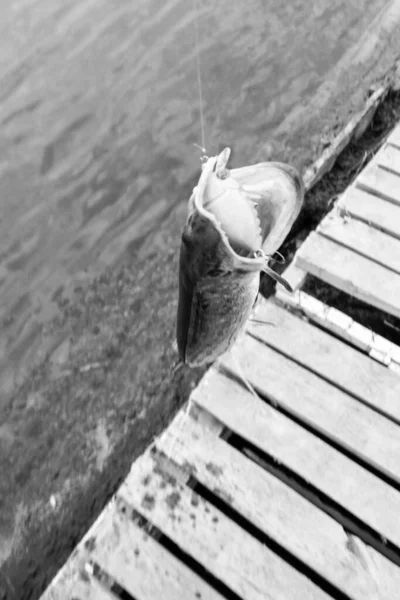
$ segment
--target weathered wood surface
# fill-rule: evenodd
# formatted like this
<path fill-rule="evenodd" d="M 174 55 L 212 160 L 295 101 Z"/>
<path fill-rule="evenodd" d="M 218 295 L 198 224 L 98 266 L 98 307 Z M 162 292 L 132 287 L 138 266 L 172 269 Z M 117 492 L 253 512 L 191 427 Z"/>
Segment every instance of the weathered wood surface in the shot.
<path fill-rule="evenodd" d="M 174 600 L 206 598 L 210 600 L 222 600 L 222 596 L 212 588 L 143 530 L 136 525 L 128 514 L 123 514 L 116 502 L 112 502 L 105 511 L 103 520 L 92 530 L 90 548 L 87 557 L 104 568 L 108 574 L 136 599 L 141 600 L 153 600 L 157 598 L 166 598 Z"/>
<path fill-rule="evenodd" d="M 307 425 L 311 425 L 317 431 L 356 455 L 368 464 L 400 483 L 400 427 L 305 368 L 247 335 L 235 351 L 237 360 L 249 382 L 273 401 L 284 408 Z M 236 371 L 235 365 L 228 354 L 223 361 L 232 371 Z"/>
<path fill-rule="evenodd" d="M 387 144 L 377 155 L 376 159 L 379 166 L 399 176 L 400 176 L 400 149 L 393 145 Z"/>
<path fill-rule="evenodd" d="M 322 152 L 321 156 L 304 172 L 303 177 L 306 190 L 310 189 L 314 185 L 332 168 L 339 155 L 345 147 L 349 144 L 353 137 L 357 139 L 366 130 L 372 119 L 379 103 L 383 97 L 387 92 L 387 88 L 384 86 L 377 89 L 367 100 L 362 110 L 354 115 L 354 116 L 344 128 L 334 139 L 327 149 Z"/>
<path fill-rule="evenodd" d="M 118 494 L 128 505 L 137 510 L 181 548 L 242 598 L 248 600 L 276 600 L 276 598 L 294 598 L 299 597 L 328 600 L 328 596 L 319 588 L 268 548 L 257 540 L 228 518 L 219 510 L 183 484 L 162 475 L 152 457 L 148 453 L 136 461 L 130 473 L 121 487 Z"/>
<path fill-rule="evenodd" d="M 400 239 L 400 206 L 379 197 L 356 187 L 352 185 L 343 195 L 338 202 L 337 206 L 350 216 L 361 220 L 381 230 L 386 233 Z"/>
<path fill-rule="evenodd" d="M 296 290 L 292 295 L 280 286 L 276 293 L 276 299 L 283 304 L 303 313 L 310 321 L 319 325 L 325 330 L 333 333 L 353 346 L 365 352 L 372 358 L 396 372 L 400 372 L 400 348 L 389 340 L 375 333 L 368 328 L 355 321 L 349 316 L 335 308 L 327 305 L 316 298 L 300 290 Z M 251 328 L 251 321 L 247 327 Z"/>
<path fill-rule="evenodd" d="M 398 175 L 385 170 L 379 166 L 376 160 L 372 160 L 359 175 L 355 183 L 355 186 L 397 205 L 400 205 L 400 181 Z"/>
<path fill-rule="evenodd" d="M 342 526 L 278 479 L 261 468 L 205 428 L 194 423 L 190 418 L 181 415 L 156 444 L 158 449 L 166 451 L 173 446 L 173 460 L 185 469 L 189 468 L 200 482 L 233 507 L 261 530 L 271 537 L 313 569 L 352 598 L 361 600 L 385 598 L 391 599 L 400 584 L 400 570 L 374 550 L 368 547 L 357 537 L 352 540 L 366 558 L 366 562 L 353 552 L 349 538 Z M 380 580 L 387 582 L 384 587 L 380 587 Z"/>
<path fill-rule="evenodd" d="M 337 212 L 332 212 L 324 218 L 317 229 L 318 233 L 354 251 L 387 268 L 391 269 L 398 274 L 400 274 L 400 240 L 384 233 L 356 219 L 351 219 L 344 221 L 342 216 Z"/>
<path fill-rule="evenodd" d="M 231 430 L 274 458 L 278 464 L 282 463 L 349 511 L 367 523 L 387 539 L 400 546 L 400 521 L 398 517 L 400 506 L 400 493 L 346 456 L 264 402 L 259 400 L 241 385 L 213 369 L 192 394 L 193 401 L 226 425 Z"/>
<path fill-rule="evenodd" d="M 86 574 L 82 575 L 77 571 L 74 561 L 69 561 L 63 568 L 57 579 L 53 581 L 51 585 L 41 597 L 41 600 L 120 600 L 113 593 L 105 589 L 95 580 L 91 578 Z M 88 578 L 85 581 L 84 577 Z"/>
<path fill-rule="evenodd" d="M 88 555 L 86 548 L 92 536 L 92 532 L 97 530 L 105 518 L 103 513 L 82 540 L 77 548 L 60 571 L 59 571 L 49 587 L 40 598 L 43 600 L 119 600 L 114 594 L 104 587 L 95 579 L 91 577 L 85 568 L 88 561 Z M 106 512 L 110 509 L 107 507 Z"/>
<path fill-rule="evenodd" d="M 46 592 L 41 596 L 41 600 L 118 600 L 120 599 L 112 593 L 104 588 L 94 579 L 87 577 L 87 581 L 83 580 L 81 575 L 75 571 L 73 564 L 67 563 L 63 568 L 60 578 L 53 582 Z"/>
<path fill-rule="evenodd" d="M 400 125 L 397 125 L 393 131 L 388 138 L 387 142 L 396 146 L 400 148 Z"/>
<path fill-rule="evenodd" d="M 104 510 L 101 516 L 81 542 L 77 551 L 68 561 L 46 593 L 42 596 L 42 600 L 118 600 L 119 597 L 100 584 L 84 567 L 92 561 L 100 566 L 107 574 L 127 592 L 137 600 L 153 600 L 157 598 L 164 598 L 170 600 L 197 600 L 201 598 L 209 600 L 222 600 L 222 596 L 165 549 L 143 530 L 136 525 L 128 515 L 122 514 L 115 501 L 111 501 Z"/>
<path fill-rule="evenodd" d="M 358 398 L 375 409 L 400 422 L 400 377 L 375 361 L 371 361 L 368 356 L 309 323 L 303 319 L 278 306 L 273 302 L 261 301 L 257 308 L 257 319 L 266 323 L 250 323 L 248 328 L 252 335 L 334 385 Z"/>
<path fill-rule="evenodd" d="M 297 257 L 299 266 L 316 277 L 349 294 L 396 317 L 400 317 L 400 276 L 380 265 L 314 232 L 310 234 L 302 246 Z"/>

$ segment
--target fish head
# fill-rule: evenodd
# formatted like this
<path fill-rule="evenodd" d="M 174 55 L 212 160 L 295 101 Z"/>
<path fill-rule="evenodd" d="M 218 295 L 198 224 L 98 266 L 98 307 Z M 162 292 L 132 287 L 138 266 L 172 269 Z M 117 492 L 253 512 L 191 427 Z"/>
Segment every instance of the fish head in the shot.
<path fill-rule="evenodd" d="M 300 176 L 295 169 L 282 163 L 261 163 L 248 167 L 230 170 L 226 168 L 230 152 L 228 148 L 217 156 L 209 158 L 203 166 L 199 181 L 189 201 L 187 221 L 182 234 L 179 269 L 179 296 L 177 322 L 177 337 L 180 360 L 192 366 L 199 366 L 213 361 L 231 346 L 239 334 L 250 314 L 258 293 L 260 272 L 264 270 L 282 282 L 281 278 L 266 266 L 266 258 L 277 251 L 290 229 L 301 208 L 304 192 Z"/>
<path fill-rule="evenodd" d="M 238 182 L 231 178 L 225 164 L 229 156 L 228 149 L 216 157 L 210 158 L 205 164 L 198 183 L 189 201 L 187 221 L 182 234 L 179 269 L 179 294 L 177 328 L 177 340 L 181 360 L 192 366 L 203 364 L 205 360 L 213 360 L 231 345 L 248 317 L 258 292 L 259 276 L 264 261 L 254 255 L 261 245 L 261 232 L 254 204 L 243 197 Z"/>
<path fill-rule="evenodd" d="M 279 162 L 265 162 L 245 167 L 231 170 L 231 176 L 238 184 L 246 197 L 257 205 L 257 214 L 260 224 L 262 242 L 261 247 L 265 255 L 272 256 L 278 250 L 287 236 L 302 207 L 304 196 L 304 185 L 299 172 L 293 166 Z"/>

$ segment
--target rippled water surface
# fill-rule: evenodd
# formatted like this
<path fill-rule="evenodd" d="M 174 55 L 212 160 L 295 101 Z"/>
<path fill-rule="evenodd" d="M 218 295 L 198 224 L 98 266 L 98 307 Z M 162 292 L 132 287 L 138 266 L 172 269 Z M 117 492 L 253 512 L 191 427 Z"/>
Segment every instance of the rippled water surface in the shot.
<path fill-rule="evenodd" d="M 187 197 L 190 179 L 199 167 L 199 156 L 193 144 L 200 143 L 195 36 L 195 3 L 183 0 L 5 0 L 0 7 L 0 372 L 3 390 L 13 386 L 19 367 L 40 335 L 42 323 L 54 314 L 57 290 L 116 261 L 127 247 L 151 236 L 174 205 Z M 283 142 L 275 133 L 287 114 L 297 106 L 307 102 L 338 60 L 357 40 L 387 2 L 383 0 L 325 0 L 307 1 L 249 0 L 245 3 L 225 0 L 200 0 L 197 13 L 200 38 L 207 148 L 214 151 L 224 143 L 234 148 L 236 165 L 268 157 Z"/>

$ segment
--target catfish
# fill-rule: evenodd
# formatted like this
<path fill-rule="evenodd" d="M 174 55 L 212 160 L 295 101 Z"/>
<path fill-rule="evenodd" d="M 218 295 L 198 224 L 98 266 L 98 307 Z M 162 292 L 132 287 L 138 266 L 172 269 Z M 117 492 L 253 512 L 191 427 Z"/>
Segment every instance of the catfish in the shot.
<path fill-rule="evenodd" d="M 189 199 L 187 220 L 182 233 L 179 263 L 179 295 L 177 317 L 177 341 L 180 364 L 196 367 L 211 364 L 231 348 L 249 317 L 258 296 L 261 272 L 265 272 L 290 290 L 288 283 L 270 268 L 268 263 L 284 241 L 301 209 L 304 197 L 304 187 L 300 174 L 292 166 L 278 162 L 263 162 L 250 166 L 228 170 L 227 166 L 231 150 L 227 148 L 217 156 L 206 158 L 198 183 Z"/>

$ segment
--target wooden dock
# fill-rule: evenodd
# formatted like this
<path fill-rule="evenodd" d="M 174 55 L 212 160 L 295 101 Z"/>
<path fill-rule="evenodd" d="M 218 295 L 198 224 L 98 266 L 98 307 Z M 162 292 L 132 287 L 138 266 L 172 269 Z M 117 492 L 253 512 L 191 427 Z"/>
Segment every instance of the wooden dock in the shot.
<path fill-rule="evenodd" d="M 296 599 L 393 600 L 400 598 L 400 348 L 301 290 L 308 273 L 353 296 L 396 317 L 400 317 L 400 127 L 396 128 L 386 143 L 299 250 L 286 275 L 296 290 L 292 295 L 280 287 L 273 299 L 258 302 L 256 318 L 266 323 L 252 322 L 233 352 L 259 398 L 235 379 L 235 363 L 228 354 L 219 366 L 212 368 L 191 395 L 190 410 L 183 410 L 150 449 L 133 464 L 128 477 L 47 590 L 41 600 L 190 600 L 201 599 L 292 600 Z"/>

